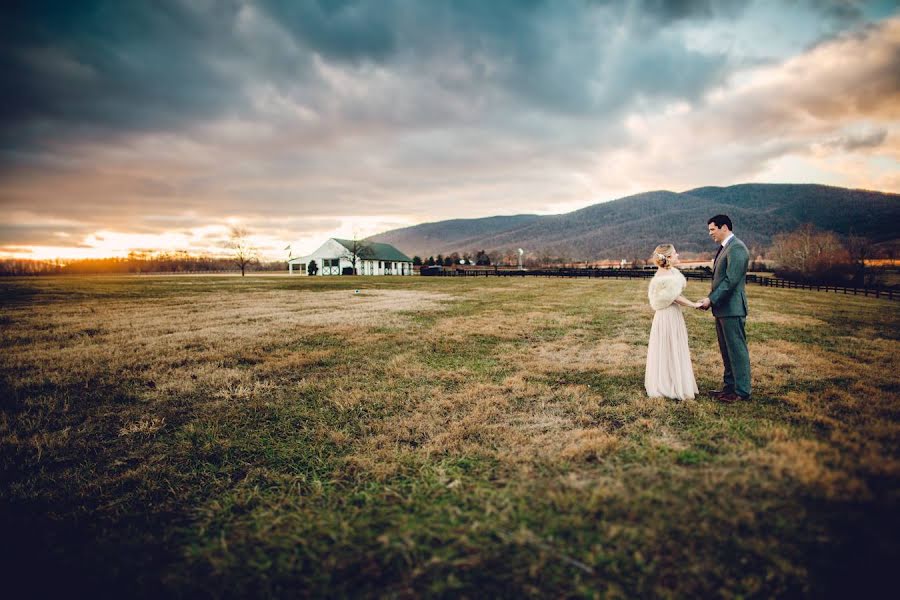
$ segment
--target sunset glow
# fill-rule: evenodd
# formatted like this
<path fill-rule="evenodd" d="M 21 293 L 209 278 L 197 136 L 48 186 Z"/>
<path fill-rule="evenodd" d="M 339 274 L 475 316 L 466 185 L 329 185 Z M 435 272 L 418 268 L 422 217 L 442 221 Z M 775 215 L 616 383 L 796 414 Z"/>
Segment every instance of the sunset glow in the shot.
<path fill-rule="evenodd" d="M 225 256 L 229 254 L 228 245 L 232 226 L 242 226 L 242 219 L 229 217 L 224 225 L 215 225 L 193 228 L 187 231 L 144 234 L 105 230 L 101 230 L 88 234 L 77 240 L 70 240 L 70 235 L 63 232 L 56 232 L 58 240 L 68 243 L 56 245 L 8 246 L 3 254 L 5 258 L 45 260 L 59 259 L 64 260 L 127 257 L 131 252 L 157 254 L 164 253 L 185 252 L 197 256 Z M 296 238 L 286 243 L 291 246 L 288 250 L 283 239 L 262 234 L 250 234 L 248 238 L 252 246 L 258 249 L 262 257 L 269 257 L 273 260 L 286 258 L 289 250 L 295 256 L 311 253 L 326 237 L 355 238 L 361 239 L 385 230 L 410 225 L 414 222 L 391 221 L 376 217 L 357 217 L 340 221 L 340 225 L 322 235 L 312 235 Z"/>

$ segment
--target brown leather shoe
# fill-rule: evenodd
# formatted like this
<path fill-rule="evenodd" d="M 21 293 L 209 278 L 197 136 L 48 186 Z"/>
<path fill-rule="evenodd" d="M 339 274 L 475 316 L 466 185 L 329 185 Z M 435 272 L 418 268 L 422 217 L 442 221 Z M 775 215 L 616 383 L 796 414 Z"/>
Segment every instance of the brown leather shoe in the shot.
<path fill-rule="evenodd" d="M 733 394 L 733 391 L 726 389 L 720 390 L 708 390 L 707 395 L 714 398 L 718 398 L 723 395 L 729 394 Z"/>
<path fill-rule="evenodd" d="M 716 397 L 717 400 L 723 403 L 733 403 L 743 399 L 743 398 L 732 392 L 730 392 L 721 394 Z"/>

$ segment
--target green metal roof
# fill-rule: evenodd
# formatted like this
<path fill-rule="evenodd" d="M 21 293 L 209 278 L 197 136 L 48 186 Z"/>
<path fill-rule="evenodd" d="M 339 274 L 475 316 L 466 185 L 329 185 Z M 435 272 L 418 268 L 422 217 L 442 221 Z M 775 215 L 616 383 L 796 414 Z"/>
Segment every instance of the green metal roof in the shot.
<path fill-rule="evenodd" d="M 362 240 L 357 241 L 359 249 L 358 257 L 364 260 L 377 260 L 401 262 L 413 262 L 411 259 L 391 245 L 384 243 L 370 242 Z M 354 244 L 354 240 L 349 240 L 332 238 L 350 251 Z"/>

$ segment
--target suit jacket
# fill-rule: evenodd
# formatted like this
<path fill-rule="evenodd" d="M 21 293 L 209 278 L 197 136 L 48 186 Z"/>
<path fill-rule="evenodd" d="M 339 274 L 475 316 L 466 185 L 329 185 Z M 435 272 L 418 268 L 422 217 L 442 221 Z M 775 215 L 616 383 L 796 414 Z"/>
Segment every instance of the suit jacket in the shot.
<path fill-rule="evenodd" d="M 713 316 L 718 317 L 746 317 L 748 310 L 747 300 L 745 291 L 746 277 L 749 261 L 749 253 L 745 244 L 735 236 L 723 249 L 717 259 L 713 273 L 712 290 L 708 297 L 711 301 Z"/>

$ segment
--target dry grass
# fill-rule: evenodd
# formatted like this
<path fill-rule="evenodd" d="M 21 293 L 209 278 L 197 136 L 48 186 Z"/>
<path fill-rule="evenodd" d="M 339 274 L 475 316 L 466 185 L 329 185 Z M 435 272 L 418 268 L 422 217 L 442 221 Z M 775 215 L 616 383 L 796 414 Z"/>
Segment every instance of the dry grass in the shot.
<path fill-rule="evenodd" d="M 899 459 L 898 316 L 888 301 L 753 287 L 749 330 L 755 401 L 726 407 L 705 399 L 680 403 L 645 397 L 641 382 L 651 315 L 642 281 L 260 278 L 174 278 L 17 279 L 3 282 L 0 441 L 10 543 L 47 555 L 46 563 L 81 585 L 126 590 L 137 577 L 145 594 L 363 595 L 704 596 L 838 595 L 875 585 L 886 561 L 897 557 Z M 690 310 L 686 315 L 700 388 L 714 388 L 722 371 L 710 315 Z M 691 282 L 687 295 L 698 298 L 705 291 Z M 847 587 L 843 573 L 854 573 L 856 589 Z"/>

